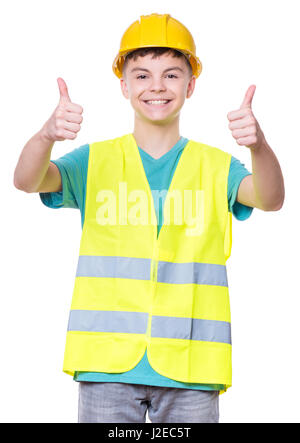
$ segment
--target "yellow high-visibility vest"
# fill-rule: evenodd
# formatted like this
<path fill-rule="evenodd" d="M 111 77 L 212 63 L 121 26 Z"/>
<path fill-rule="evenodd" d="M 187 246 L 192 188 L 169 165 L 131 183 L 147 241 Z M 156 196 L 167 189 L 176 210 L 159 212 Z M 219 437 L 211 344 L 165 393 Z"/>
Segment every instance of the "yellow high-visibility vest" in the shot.
<path fill-rule="evenodd" d="M 71 375 L 76 371 L 120 373 L 133 369 L 143 357 L 146 349 L 150 365 L 161 375 L 182 382 L 208 384 L 223 384 L 226 389 L 231 386 L 231 325 L 226 263 L 231 251 L 231 232 L 232 214 L 228 210 L 227 187 L 231 155 L 217 148 L 189 140 L 180 158 L 165 199 L 163 224 L 157 237 L 157 223 L 153 198 L 134 136 L 130 133 L 113 139 L 90 144 L 87 181 L 85 213 L 67 335 L 63 371 Z"/>

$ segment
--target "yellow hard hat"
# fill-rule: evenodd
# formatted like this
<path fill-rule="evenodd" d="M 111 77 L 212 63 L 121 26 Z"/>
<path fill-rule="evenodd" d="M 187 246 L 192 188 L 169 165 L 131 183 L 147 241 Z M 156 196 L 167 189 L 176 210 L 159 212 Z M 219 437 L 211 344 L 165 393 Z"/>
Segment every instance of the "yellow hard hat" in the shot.
<path fill-rule="evenodd" d="M 119 52 L 115 58 L 112 67 L 113 71 L 118 78 L 122 78 L 122 69 L 126 55 L 130 52 L 140 48 L 153 47 L 168 47 L 182 52 L 188 59 L 192 67 L 193 75 L 198 78 L 202 70 L 202 63 L 196 55 L 196 47 L 192 35 L 185 26 L 169 14 L 162 14 L 152 13 L 154 14 L 140 16 L 140 19 L 131 24 L 125 32 L 121 40 Z"/>

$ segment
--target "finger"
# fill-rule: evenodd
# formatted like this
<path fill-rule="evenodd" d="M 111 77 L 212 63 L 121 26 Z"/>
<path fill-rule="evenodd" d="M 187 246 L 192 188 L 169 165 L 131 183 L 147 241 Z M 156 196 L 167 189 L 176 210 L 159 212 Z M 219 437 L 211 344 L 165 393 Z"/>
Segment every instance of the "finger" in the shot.
<path fill-rule="evenodd" d="M 67 102 L 71 102 L 71 100 L 68 93 L 68 89 L 66 84 L 64 80 L 62 78 L 58 78 L 57 81 L 59 89 L 60 95 L 60 101 Z"/>
<path fill-rule="evenodd" d="M 70 112 L 81 114 L 83 113 L 83 109 L 80 105 L 72 103 L 73 102 L 68 102 L 66 105 L 65 109 Z"/>
<path fill-rule="evenodd" d="M 254 119 L 250 116 L 246 116 L 246 117 L 240 119 L 234 120 L 228 124 L 229 128 L 230 129 L 232 130 L 237 129 L 241 129 L 249 126 L 255 123 Z"/>
<path fill-rule="evenodd" d="M 228 120 L 232 121 L 234 120 L 241 119 L 247 116 L 252 115 L 252 110 L 249 108 L 241 108 L 241 109 L 229 112 L 227 115 Z"/>
<path fill-rule="evenodd" d="M 57 136 L 61 139 L 68 139 L 72 140 L 76 138 L 77 137 L 77 133 L 61 128 L 56 133 Z"/>
<path fill-rule="evenodd" d="M 69 121 L 64 121 L 63 126 L 63 128 L 72 132 L 79 132 L 79 131 L 81 128 L 80 124 L 76 123 L 68 122 Z"/>
<path fill-rule="evenodd" d="M 65 114 L 65 120 L 72 123 L 78 123 L 78 124 L 82 123 L 83 119 L 82 115 L 77 113 L 67 112 Z"/>
<path fill-rule="evenodd" d="M 234 138 L 238 138 L 251 136 L 256 134 L 256 127 L 254 126 L 250 126 L 246 128 L 236 129 L 232 131 L 232 134 Z"/>
<path fill-rule="evenodd" d="M 256 86 L 255 85 L 251 85 L 248 89 L 246 93 L 243 101 L 241 105 L 241 108 L 251 108 L 252 104 L 252 102 L 256 88 Z"/>
<path fill-rule="evenodd" d="M 237 140 L 236 140 L 239 145 L 249 147 L 255 143 L 257 142 L 257 137 L 252 135 L 245 137 L 238 138 Z"/>

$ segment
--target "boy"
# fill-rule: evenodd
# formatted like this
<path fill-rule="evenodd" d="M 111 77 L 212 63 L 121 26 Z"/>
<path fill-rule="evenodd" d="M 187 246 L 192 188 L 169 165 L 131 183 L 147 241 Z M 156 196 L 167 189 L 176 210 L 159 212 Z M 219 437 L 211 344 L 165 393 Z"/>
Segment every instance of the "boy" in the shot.
<path fill-rule="evenodd" d="M 25 145 L 15 171 L 15 186 L 27 192 L 38 192 L 43 203 L 51 208 L 69 207 L 80 208 L 83 229 L 68 328 L 63 370 L 79 382 L 79 422 L 145 422 L 147 409 L 151 422 L 219 422 L 218 395 L 231 386 L 231 329 L 226 264 L 231 248 L 231 215 L 242 221 L 249 217 L 254 207 L 267 211 L 280 210 L 284 199 L 284 184 L 279 164 L 250 108 L 256 87 L 249 88 L 239 109 L 228 114 L 229 126 L 237 143 L 250 149 L 253 169 L 252 174 L 236 159 L 224 151 L 180 136 L 179 125 L 180 111 L 186 99 L 192 96 L 196 80 L 202 69 L 191 34 L 181 23 L 167 14 L 150 14 L 133 23 L 123 35 L 120 50 L 113 63 L 113 71 L 118 76 L 124 98 L 129 99 L 135 114 L 134 133 L 78 148 L 55 161 L 49 161 L 54 141 L 75 139 L 82 122 L 83 107 L 71 102 L 65 82 L 58 78 L 60 97 L 59 105 L 40 131 Z"/>

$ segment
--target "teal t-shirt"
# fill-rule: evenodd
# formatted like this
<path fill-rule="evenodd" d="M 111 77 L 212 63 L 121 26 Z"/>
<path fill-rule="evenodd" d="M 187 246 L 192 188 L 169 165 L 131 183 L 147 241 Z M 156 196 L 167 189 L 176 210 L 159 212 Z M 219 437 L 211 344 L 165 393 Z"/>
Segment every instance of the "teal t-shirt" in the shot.
<path fill-rule="evenodd" d="M 60 172 L 62 180 L 62 191 L 50 193 L 39 193 L 41 200 L 48 208 L 76 208 L 81 210 L 81 222 L 82 228 L 84 221 L 85 203 L 88 161 L 89 157 L 89 144 L 77 148 L 56 160 L 50 160 L 56 164 Z M 156 160 L 141 148 L 138 148 L 144 168 L 152 193 L 158 224 L 158 234 L 163 223 L 163 204 L 174 173 L 183 150 L 188 142 L 187 138 L 181 137 L 179 141 L 166 153 Z M 223 385 L 212 385 L 193 383 L 184 383 L 163 376 L 154 370 L 149 363 L 146 351 L 142 359 L 132 370 L 123 373 L 81 372 L 76 372 L 74 378 L 77 381 L 104 382 L 119 382 L 157 386 L 194 389 L 209 390 L 223 390 Z M 246 220 L 251 214 L 254 208 L 243 205 L 236 201 L 236 197 L 241 180 L 246 176 L 251 174 L 240 161 L 232 156 L 228 180 L 228 207 L 237 220 Z"/>

